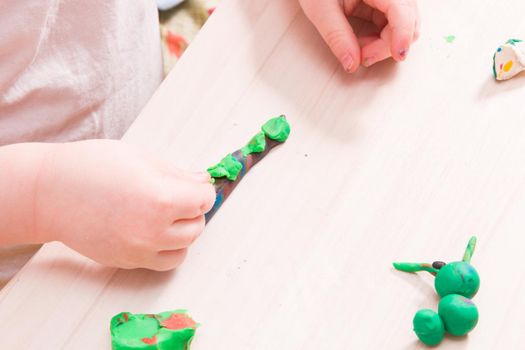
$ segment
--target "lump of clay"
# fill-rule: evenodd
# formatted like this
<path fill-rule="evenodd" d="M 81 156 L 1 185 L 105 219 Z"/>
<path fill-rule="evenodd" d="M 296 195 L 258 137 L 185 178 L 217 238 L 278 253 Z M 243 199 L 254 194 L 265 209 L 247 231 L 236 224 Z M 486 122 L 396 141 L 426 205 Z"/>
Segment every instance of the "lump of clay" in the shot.
<path fill-rule="evenodd" d="M 420 340 L 425 344 L 430 346 L 434 346 L 439 344 L 443 340 L 445 332 L 444 325 L 442 320 L 439 314 L 429 309 L 418 310 L 413 320 L 413 327 L 414 331 Z"/>
<path fill-rule="evenodd" d="M 479 316 L 477 306 L 469 299 L 457 294 L 451 294 L 446 296 L 439 302 L 438 309 L 439 316 L 442 318 L 446 331 L 455 336 L 462 336 L 467 334 L 477 325 Z"/>
<path fill-rule="evenodd" d="M 516 39 L 509 39 L 506 43 L 498 47 L 493 57 L 493 73 L 496 80 L 507 80 L 515 76 L 525 69 L 525 44 L 522 40 Z"/>
<path fill-rule="evenodd" d="M 131 350 L 135 349 L 148 350 L 160 349 L 181 350 L 188 350 L 194 336 L 197 325 L 186 313 L 183 309 L 175 311 L 169 311 L 158 314 L 133 314 L 128 312 L 124 312 L 116 315 L 111 319 L 110 328 L 112 339 L 112 350 Z"/>

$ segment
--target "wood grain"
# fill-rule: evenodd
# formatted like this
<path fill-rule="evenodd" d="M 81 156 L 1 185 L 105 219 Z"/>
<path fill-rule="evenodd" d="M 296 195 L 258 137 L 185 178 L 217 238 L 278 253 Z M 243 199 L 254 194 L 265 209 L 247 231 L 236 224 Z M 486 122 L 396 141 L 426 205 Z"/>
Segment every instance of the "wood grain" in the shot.
<path fill-rule="evenodd" d="M 186 307 L 201 324 L 192 349 L 400 349 L 422 349 L 411 330 L 411 319 L 419 308 L 438 308 L 431 276 L 403 274 L 390 268 L 393 260 L 423 261 L 460 259 L 470 234 L 478 235 L 478 248 L 472 260 L 482 278 L 481 290 L 474 300 L 480 311 L 480 324 L 466 339 L 446 338 L 440 349 L 521 349 L 525 341 L 525 266 L 523 259 L 525 216 L 525 114 L 523 107 L 525 75 L 500 84 L 491 77 L 491 60 L 494 49 L 509 37 L 525 37 L 525 3 L 519 0 L 466 2 L 449 0 L 420 2 L 423 33 L 403 64 L 382 63 L 351 76 L 344 73 L 293 0 L 225 0 L 126 135 L 124 140 L 140 145 L 183 168 L 201 170 L 245 143 L 267 118 L 285 113 L 293 127 L 290 139 L 249 173 L 191 249 L 186 263 L 174 272 L 124 271 L 102 267 L 56 243 L 46 245 L 0 295 L 0 344 L 2 349 L 110 349 L 109 319 L 119 311 L 152 312 Z M 454 34 L 457 38 L 451 45 L 442 37 Z"/>

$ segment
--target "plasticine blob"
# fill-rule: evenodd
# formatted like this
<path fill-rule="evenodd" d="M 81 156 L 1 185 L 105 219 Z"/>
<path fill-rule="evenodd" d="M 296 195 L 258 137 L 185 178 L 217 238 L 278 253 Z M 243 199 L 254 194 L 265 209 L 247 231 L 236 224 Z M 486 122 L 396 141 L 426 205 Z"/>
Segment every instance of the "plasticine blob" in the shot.
<path fill-rule="evenodd" d="M 451 294 L 444 297 L 440 302 L 438 308 L 438 312 L 442 319 L 446 330 L 449 333 L 456 336 L 463 336 L 470 332 L 477 324 L 479 315 L 476 305 L 469 299 L 457 294 Z"/>
<path fill-rule="evenodd" d="M 439 314 L 430 309 L 424 309 L 418 311 L 415 316 L 413 320 L 413 328 L 420 341 L 427 345 L 432 346 L 438 345 L 443 340 L 445 331 L 443 322 Z"/>
<path fill-rule="evenodd" d="M 470 263 L 476 244 L 476 237 L 472 237 L 469 241 L 462 261 L 453 262 L 448 264 L 441 262 L 434 262 L 433 264 L 421 263 L 394 263 L 393 266 L 398 270 L 408 272 L 427 271 L 435 276 L 435 288 L 437 293 L 442 297 L 451 294 L 458 294 L 468 298 L 472 298 L 476 294 L 479 289 L 480 283 L 479 275 L 474 267 Z"/>
<path fill-rule="evenodd" d="M 183 310 L 165 312 L 158 314 L 133 314 L 128 312 L 124 312 L 116 315 L 111 319 L 110 328 L 112 339 L 112 350 L 131 350 L 135 349 L 148 350 L 155 350 L 159 349 L 172 350 L 189 350 L 197 325 Z"/>
<path fill-rule="evenodd" d="M 493 57 L 493 74 L 496 80 L 507 80 L 515 76 L 525 69 L 525 44 L 522 40 L 516 39 L 509 39 L 506 43 L 498 47 Z"/>
<path fill-rule="evenodd" d="M 435 288 L 439 296 L 443 297 L 450 294 L 458 294 L 468 298 L 474 297 L 478 290 L 480 285 L 480 279 L 478 273 L 472 265 L 466 262 L 460 261 L 447 264 L 440 269 L 436 276 L 435 283 Z"/>

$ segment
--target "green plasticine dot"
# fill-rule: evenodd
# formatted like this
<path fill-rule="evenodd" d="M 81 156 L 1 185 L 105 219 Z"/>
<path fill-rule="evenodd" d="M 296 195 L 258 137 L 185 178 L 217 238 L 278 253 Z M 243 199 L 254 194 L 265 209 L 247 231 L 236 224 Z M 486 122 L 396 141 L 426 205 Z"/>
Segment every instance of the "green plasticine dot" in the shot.
<path fill-rule="evenodd" d="M 447 35 L 449 36 L 445 36 L 444 39 L 445 39 L 447 43 L 453 43 L 456 38 L 456 36 L 454 35 Z"/>
<path fill-rule="evenodd" d="M 424 309 L 418 311 L 414 317 L 413 322 L 413 328 L 420 341 L 427 345 L 432 346 L 438 345 L 443 340 L 445 331 L 443 322 L 439 314 L 432 310 L 428 309 Z"/>
<path fill-rule="evenodd" d="M 444 297 L 440 302 L 438 308 L 438 312 L 442 319 L 446 330 L 449 333 L 456 336 L 462 336 L 468 333 L 477 325 L 479 317 L 478 310 L 474 303 L 469 299 L 457 294 L 451 294 Z"/>
<path fill-rule="evenodd" d="M 222 159 L 219 163 L 207 169 L 208 173 L 214 178 L 218 178 L 225 177 L 233 182 L 235 180 L 242 169 L 242 164 L 238 160 L 234 158 L 232 154 L 228 154 L 227 156 Z"/>
<path fill-rule="evenodd" d="M 480 280 L 479 275 L 476 270 L 471 264 L 461 261 L 458 262 L 454 262 L 447 264 L 440 269 L 436 276 L 434 285 L 437 293 L 442 297 L 452 294 L 458 294 L 470 299 L 478 292 L 480 285 Z"/>
<path fill-rule="evenodd" d="M 267 137 L 273 140 L 277 141 L 282 142 L 286 141 L 290 133 L 290 126 L 286 119 L 284 115 L 271 119 L 264 124 L 261 129 Z"/>
<path fill-rule="evenodd" d="M 244 156 L 248 156 L 250 154 L 255 153 L 259 153 L 264 151 L 266 147 L 266 141 L 264 132 L 261 131 L 252 138 L 246 146 L 241 149 L 241 151 Z"/>
<path fill-rule="evenodd" d="M 112 339 L 112 350 L 130 350 L 134 349 L 149 350 L 159 349 L 182 350 L 188 350 L 194 336 L 197 325 L 186 313 L 184 310 L 177 310 L 162 313 L 157 315 L 151 314 L 132 314 L 128 312 L 121 313 L 113 317 L 110 323 L 110 328 Z"/>

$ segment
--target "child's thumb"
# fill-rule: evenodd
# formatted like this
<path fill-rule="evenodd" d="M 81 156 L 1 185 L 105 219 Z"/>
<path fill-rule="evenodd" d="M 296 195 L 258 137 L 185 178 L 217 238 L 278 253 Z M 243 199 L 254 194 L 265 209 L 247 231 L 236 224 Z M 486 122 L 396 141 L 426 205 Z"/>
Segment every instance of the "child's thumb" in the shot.
<path fill-rule="evenodd" d="M 338 59 L 347 72 L 353 72 L 360 66 L 360 47 L 354 32 L 338 1 L 325 1 L 301 1 L 305 13 L 317 29 L 333 53 Z"/>

